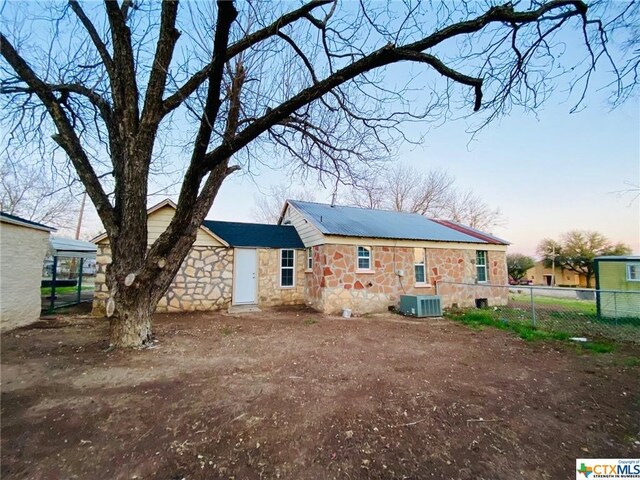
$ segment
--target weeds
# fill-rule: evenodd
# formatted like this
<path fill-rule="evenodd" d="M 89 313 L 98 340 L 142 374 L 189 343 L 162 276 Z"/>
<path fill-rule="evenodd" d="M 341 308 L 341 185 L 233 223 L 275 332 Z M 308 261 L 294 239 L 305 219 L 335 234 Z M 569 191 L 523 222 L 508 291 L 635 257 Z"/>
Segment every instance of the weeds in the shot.
<path fill-rule="evenodd" d="M 445 315 L 454 320 L 459 321 L 472 328 L 481 330 L 486 327 L 491 327 L 503 330 L 511 331 L 521 338 L 526 341 L 568 341 L 571 337 L 570 333 L 559 331 L 551 331 L 541 330 L 529 325 L 515 322 L 511 322 L 507 319 L 494 316 L 490 311 L 471 311 L 467 312 L 452 312 Z M 611 352 L 615 349 L 615 345 L 609 342 L 595 341 L 579 343 L 579 348 L 593 353 L 607 353 Z"/>
<path fill-rule="evenodd" d="M 630 356 L 624 360 L 624 366 L 627 367 L 636 367 L 640 366 L 640 357 Z"/>
<path fill-rule="evenodd" d="M 308 318 L 304 320 L 304 324 L 308 326 L 313 325 L 317 323 L 317 320 L 313 318 Z"/>

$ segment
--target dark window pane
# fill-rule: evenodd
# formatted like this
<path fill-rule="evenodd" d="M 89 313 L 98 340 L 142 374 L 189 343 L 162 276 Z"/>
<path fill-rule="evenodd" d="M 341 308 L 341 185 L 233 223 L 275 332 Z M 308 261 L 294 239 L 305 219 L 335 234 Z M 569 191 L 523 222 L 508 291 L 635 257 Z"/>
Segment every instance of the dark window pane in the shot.
<path fill-rule="evenodd" d="M 416 283 L 425 283 L 425 278 L 424 265 L 415 265 L 415 279 Z"/>
<path fill-rule="evenodd" d="M 486 272 L 486 267 L 482 266 L 478 266 L 477 269 L 477 280 L 480 282 L 485 282 L 487 281 Z"/>
<path fill-rule="evenodd" d="M 293 267 L 294 265 L 294 251 L 292 250 L 282 250 L 281 253 L 281 266 L 284 267 Z"/>
<path fill-rule="evenodd" d="M 281 286 L 293 286 L 294 284 L 293 279 L 294 273 L 293 269 L 282 269 L 281 272 Z"/>
<path fill-rule="evenodd" d="M 361 269 L 369 269 L 370 267 L 370 262 L 369 258 L 358 258 L 358 268 Z"/>

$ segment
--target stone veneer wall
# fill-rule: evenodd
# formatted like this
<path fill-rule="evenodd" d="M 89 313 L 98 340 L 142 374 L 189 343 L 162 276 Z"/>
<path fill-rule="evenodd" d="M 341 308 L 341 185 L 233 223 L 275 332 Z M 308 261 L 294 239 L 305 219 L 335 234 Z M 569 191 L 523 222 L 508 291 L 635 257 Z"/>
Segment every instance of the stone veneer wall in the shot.
<path fill-rule="evenodd" d="M 283 305 L 303 305 L 305 302 L 305 272 L 306 250 L 295 250 L 295 286 L 291 288 L 284 288 L 280 287 L 280 249 L 258 249 L 259 264 L 258 281 L 258 305 L 262 307 L 267 307 Z"/>
<path fill-rule="evenodd" d="M 475 283 L 476 278 L 475 261 L 475 250 L 471 251 L 465 251 L 467 254 L 464 262 L 465 268 L 464 274 L 461 281 L 456 275 L 446 275 L 438 277 L 438 292 L 443 300 L 443 307 L 450 307 L 454 305 L 461 307 L 474 307 L 476 298 L 486 298 L 489 306 L 507 305 L 508 301 L 508 276 L 506 262 L 506 252 L 488 251 L 488 262 L 487 267 L 488 283 Z"/>
<path fill-rule="evenodd" d="M 372 248 L 372 272 L 356 272 L 356 245 L 346 245 L 326 244 L 314 247 L 314 264 L 312 272 L 306 274 L 306 303 L 313 308 L 328 313 L 338 313 L 344 308 L 350 308 L 357 313 L 386 311 L 390 305 L 397 305 L 401 294 L 419 294 L 432 295 L 436 293 L 435 284 L 445 281 L 471 284 L 475 282 L 475 250 L 445 249 L 427 249 L 427 272 L 431 286 L 416 286 L 414 274 L 414 249 L 410 247 L 392 247 L 380 246 Z M 476 286 L 466 288 L 440 284 L 439 292 L 443 298 L 443 306 L 449 306 L 453 303 L 463 306 L 473 306 L 477 297 L 488 298 L 490 305 L 507 304 L 507 290 L 495 287 L 481 287 L 482 295 L 478 295 Z M 507 285 L 506 252 L 489 251 L 488 255 L 490 283 Z M 404 275 L 400 277 L 395 273 L 401 269 Z"/>
<path fill-rule="evenodd" d="M 181 266 L 172 283 L 166 293 L 160 300 L 156 312 L 200 311 L 225 309 L 230 305 L 232 296 L 233 262 L 233 249 L 222 247 L 193 247 Z M 97 315 L 104 315 L 106 301 L 109 296 L 109 292 L 106 282 L 106 267 L 111 261 L 111 250 L 109 244 L 98 244 L 96 261 L 97 269 L 92 314 Z"/>

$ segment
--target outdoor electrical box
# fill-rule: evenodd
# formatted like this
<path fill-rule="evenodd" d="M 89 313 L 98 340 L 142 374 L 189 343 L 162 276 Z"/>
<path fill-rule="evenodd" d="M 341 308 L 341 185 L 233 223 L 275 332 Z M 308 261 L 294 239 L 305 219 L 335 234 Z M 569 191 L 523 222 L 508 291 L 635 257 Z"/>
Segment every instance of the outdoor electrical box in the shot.
<path fill-rule="evenodd" d="M 439 296 L 413 295 L 402 295 L 400 298 L 400 302 L 399 311 L 404 315 L 418 317 L 438 317 L 442 316 L 441 300 Z"/>

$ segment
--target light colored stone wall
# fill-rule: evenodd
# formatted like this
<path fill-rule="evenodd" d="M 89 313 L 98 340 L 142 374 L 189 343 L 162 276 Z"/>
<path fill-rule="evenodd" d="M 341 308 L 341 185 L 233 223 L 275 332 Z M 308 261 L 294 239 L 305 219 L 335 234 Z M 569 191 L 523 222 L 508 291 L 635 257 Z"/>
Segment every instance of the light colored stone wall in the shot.
<path fill-rule="evenodd" d="M 300 305 L 305 303 L 305 270 L 306 250 L 295 250 L 295 286 L 292 288 L 284 288 L 280 287 L 280 249 L 258 249 L 259 264 L 258 281 L 258 305 L 262 307 L 267 307 L 283 305 Z"/>
<path fill-rule="evenodd" d="M 233 250 L 225 247 L 197 247 L 192 248 L 188 256 L 184 261 L 166 293 L 160 300 L 156 309 L 157 312 L 199 311 L 226 309 L 231 303 L 233 270 Z M 96 259 L 97 269 L 93 307 L 93 315 L 103 315 L 105 311 L 105 303 L 109 293 L 106 283 L 106 265 L 111 262 L 111 252 L 108 244 L 99 244 Z"/>
<path fill-rule="evenodd" d="M 344 308 L 349 308 L 358 313 L 385 311 L 391 306 L 397 305 L 400 295 L 407 294 L 432 295 L 436 293 L 435 284 L 442 282 L 475 283 L 475 250 L 441 249 L 427 249 L 428 285 L 416 285 L 414 273 L 414 249 L 409 247 L 396 247 L 380 246 L 372 247 L 372 269 L 369 273 L 356 270 L 356 245 L 328 244 L 314 247 L 314 272 L 306 274 L 306 304 L 325 313 L 339 313 Z M 505 252 L 490 251 L 488 255 L 488 270 L 490 283 L 503 285 L 507 284 Z M 461 306 L 475 303 L 476 293 L 453 287 L 448 290 L 439 289 L 445 307 L 457 302 Z M 507 301 L 505 289 L 486 289 L 482 298 L 488 298 L 491 305 L 503 304 Z"/>
<path fill-rule="evenodd" d="M 0 227 L 0 330 L 4 331 L 32 323 L 38 319 L 41 311 L 41 299 L 40 290 L 44 258 L 48 247 L 49 233 L 47 232 L 1 222 Z"/>
<path fill-rule="evenodd" d="M 96 316 L 101 316 L 105 315 L 106 309 L 106 302 L 109 296 L 109 291 L 106 282 L 106 271 L 107 265 L 111 263 L 111 249 L 109 243 L 102 243 L 97 244 L 96 259 L 96 271 L 94 291 L 94 296 L 92 306 L 92 314 Z"/>

